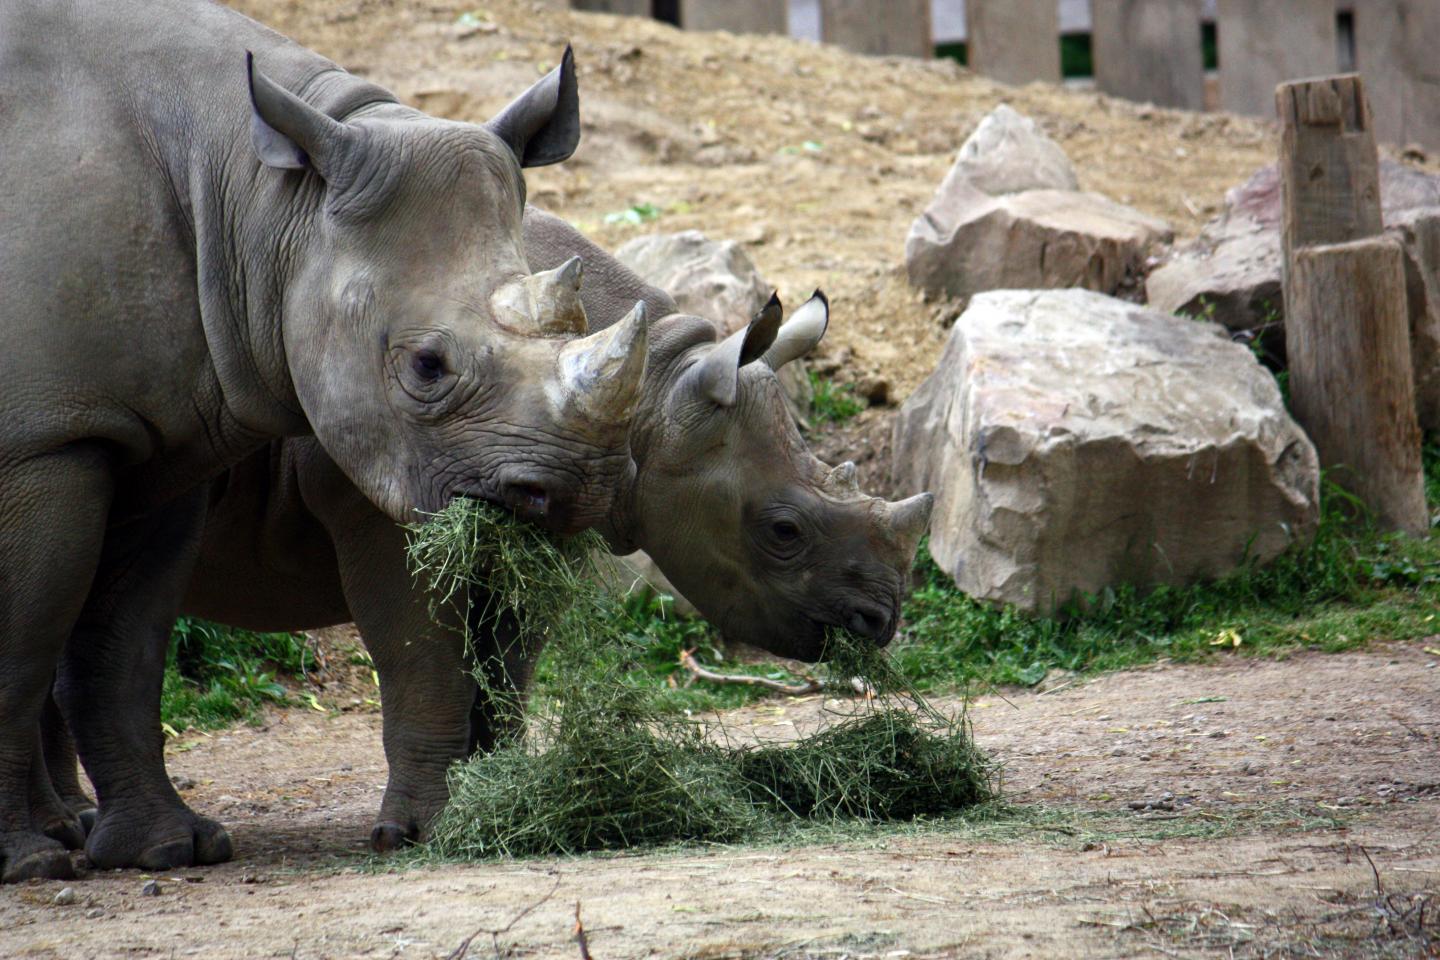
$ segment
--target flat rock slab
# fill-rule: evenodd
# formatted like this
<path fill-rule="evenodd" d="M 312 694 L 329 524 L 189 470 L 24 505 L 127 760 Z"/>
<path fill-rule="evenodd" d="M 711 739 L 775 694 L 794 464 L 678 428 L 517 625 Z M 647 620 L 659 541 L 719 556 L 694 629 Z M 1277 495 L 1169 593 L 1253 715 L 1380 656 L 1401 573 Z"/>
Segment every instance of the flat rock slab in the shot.
<path fill-rule="evenodd" d="M 937 496 L 929 551 L 967 594 L 1036 614 L 1052 614 L 1074 597 L 1128 584 L 1143 588 L 1218 578 L 1250 559 L 1262 563 L 1312 535 L 1317 520 L 1318 466 L 1314 448 L 1285 410 L 1274 378 L 1217 325 L 1170 316 L 1088 291 L 993 291 L 976 296 L 954 326 L 937 369 L 903 405 L 894 429 L 896 491 L 932 490 Z"/>
<path fill-rule="evenodd" d="M 1144 264 L 1152 249 L 1173 239 L 1173 231 L 1162 221 L 1093 193 L 1046 189 L 992 196 L 957 181 L 942 191 L 914 224 L 906 241 L 906 265 L 910 283 L 931 296 L 969 297 L 986 290 L 1017 288 L 1082 288 L 1111 294 L 1143 275 Z"/>

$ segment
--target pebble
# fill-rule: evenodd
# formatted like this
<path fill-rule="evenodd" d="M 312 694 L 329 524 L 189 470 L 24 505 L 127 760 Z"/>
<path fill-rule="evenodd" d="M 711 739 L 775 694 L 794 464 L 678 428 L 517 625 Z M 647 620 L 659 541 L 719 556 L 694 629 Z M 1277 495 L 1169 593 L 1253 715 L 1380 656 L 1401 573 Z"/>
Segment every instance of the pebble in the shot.
<path fill-rule="evenodd" d="M 97 919 L 102 918 L 105 914 L 104 909 L 96 907 L 87 911 L 85 915 L 87 919 Z"/>
<path fill-rule="evenodd" d="M 72 905 L 77 901 L 77 896 L 73 888 L 69 887 L 65 887 L 58 891 L 55 895 L 52 902 L 58 906 L 65 906 Z"/>
<path fill-rule="evenodd" d="M 176 789 L 182 791 L 194 789 L 197 783 L 188 776 L 179 775 L 171 777 L 172 782 Z"/>
<path fill-rule="evenodd" d="M 145 883 L 142 888 L 141 895 L 151 897 L 158 897 L 162 891 L 158 880 L 151 879 Z"/>

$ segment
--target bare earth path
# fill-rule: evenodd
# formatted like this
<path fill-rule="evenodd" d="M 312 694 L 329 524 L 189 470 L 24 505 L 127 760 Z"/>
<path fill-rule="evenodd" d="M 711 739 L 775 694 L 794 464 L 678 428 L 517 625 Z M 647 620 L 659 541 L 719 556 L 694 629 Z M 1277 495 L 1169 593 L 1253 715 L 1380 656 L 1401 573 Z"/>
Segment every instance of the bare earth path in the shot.
<path fill-rule="evenodd" d="M 233 864 L 161 879 L 159 897 L 141 896 L 145 877 L 125 871 L 74 883 L 75 904 L 54 905 L 60 882 L 0 889 L 0 957 L 445 957 L 476 929 L 500 929 L 553 888 L 556 892 L 495 941 L 505 956 L 578 958 L 571 931 L 579 900 L 594 957 L 919 956 L 1011 957 L 1421 955 L 1373 909 L 1375 881 L 1362 849 L 1372 857 L 1397 912 L 1426 892 L 1440 910 L 1440 659 L 1430 642 L 1334 656 L 1307 654 L 1283 662 L 1236 659 L 1201 667 L 1165 666 L 1107 677 L 1052 692 L 986 696 L 971 706 L 978 739 L 1007 763 L 1007 792 L 1021 808 L 1046 815 L 1029 827 L 953 824 L 920 830 L 880 831 L 838 844 L 777 848 L 734 848 L 377 872 L 361 852 L 384 780 L 377 714 L 281 711 L 262 729 L 242 727 L 214 736 L 190 735 L 172 747 L 171 767 L 193 803 L 231 825 L 240 856 Z M 761 737 L 788 737 L 814 720 L 822 704 L 769 701 L 731 717 Z M 476 939 L 471 956 L 496 956 L 487 932 Z M 1133 812 L 1129 804 L 1146 799 L 1159 808 Z"/>

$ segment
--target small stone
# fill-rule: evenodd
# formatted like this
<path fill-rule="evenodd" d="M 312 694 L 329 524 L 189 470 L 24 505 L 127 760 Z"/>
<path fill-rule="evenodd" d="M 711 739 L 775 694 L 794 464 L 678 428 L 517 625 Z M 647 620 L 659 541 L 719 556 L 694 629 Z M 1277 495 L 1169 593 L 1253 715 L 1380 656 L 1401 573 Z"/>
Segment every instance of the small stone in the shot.
<path fill-rule="evenodd" d="M 161 887 L 158 880 L 152 879 L 146 882 L 142 888 L 141 895 L 149 897 L 158 897 L 161 893 Z"/>
<path fill-rule="evenodd" d="M 176 789 L 182 791 L 190 790 L 195 788 L 196 783 L 191 777 L 180 775 L 170 777 Z"/>
<path fill-rule="evenodd" d="M 86 911 L 85 915 L 87 919 L 97 919 L 102 918 L 105 914 L 104 909 L 96 907 Z"/>
<path fill-rule="evenodd" d="M 1217 739 L 1224 738 L 1228 735 L 1226 731 L 1220 730 L 1216 730 L 1208 734 L 1209 738 Z"/>
<path fill-rule="evenodd" d="M 55 895 L 52 902 L 58 906 L 67 906 L 72 905 L 77 901 L 77 896 L 73 888 L 69 887 L 65 887 L 58 891 Z"/>

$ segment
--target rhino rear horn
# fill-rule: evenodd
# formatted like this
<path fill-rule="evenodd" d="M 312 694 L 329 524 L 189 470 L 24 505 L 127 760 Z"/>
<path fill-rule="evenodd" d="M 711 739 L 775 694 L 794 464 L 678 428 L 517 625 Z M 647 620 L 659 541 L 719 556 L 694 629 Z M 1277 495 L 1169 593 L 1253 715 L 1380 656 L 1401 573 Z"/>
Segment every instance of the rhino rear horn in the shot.
<path fill-rule="evenodd" d="M 780 328 L 772 344 L 763 356 L 766 362 L 774 371 L 797 358 L 805 355 L 819 343 L 828 328 L 829 310 L 828 299 L 818 288 L 809 300 L 798 309 Z"/>
<path fill-rule="evenodd" d="M 720 407 L 734 406 L 738 393 L 739 368 L 762 357 L 770 346 L 779 328 L 783 308 L 777 295 L 773 293 L 770 300 L 746 327 L 731 334 L 710 350 L 706 357 L 686 374 L 686 381 L 694 392 Z"/>
<path fill-rule="evenodd" d="M 640 300 L 625 318 L 612 326 L 586 337 L 570 341 L 562 348 L 559 360 L 566 407 L 580 411 L 588 420 L 606 424 L 627 423 L 633 415 L 639 397 L 648 344 L 649 320 L 644 302 Z"/>
<path fill-rule="evenodd" d="M 934 502 L 933 493 L 921 493 L 901 501 L 885 503 L 883 509 L 884 522 L 907 556 L 913 557 L 921 538 L 928 530 Z"/>
<path fill-rule="evenodd" d="M 509 327 L 523 333 L 547 337 L 582 335 L 588 332 L 588 320 L 580 295 L 584 261 L 578 256 L 573 256 L 556 268 L 529 275 L 503 285 L 492 295 L 491 302 L 498 318 Z"/>
<path fill-rule="evenodd" d="M 510 147 L 522 167 L 536 167 L 562 162 L 572 155 L 578 145 L 581 131 L 578 101 L 578 89 L 572 49 L 568 44 L 559 65 L 489 121 L 486 126 Z"/>
<path fill-rule="evenodd" d="M 251 104 L 251 142 L 258 157 L 265 165 L 279 169 L 313 169 L 329 183 L 342 168 L 344 155 L 353 144 L 355 135 L 350 128 L 307 103 L 266 76 L 255 67 L 253 52 L 246 51 L 247 82 Z"/>

